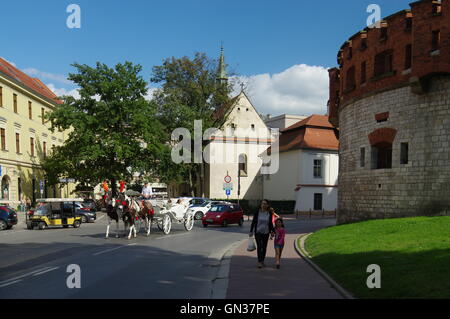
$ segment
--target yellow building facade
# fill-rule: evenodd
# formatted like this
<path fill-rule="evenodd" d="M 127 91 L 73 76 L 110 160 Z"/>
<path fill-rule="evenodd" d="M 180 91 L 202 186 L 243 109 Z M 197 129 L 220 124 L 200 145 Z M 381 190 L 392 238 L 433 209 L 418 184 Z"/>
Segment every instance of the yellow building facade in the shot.
<path fill-rule="evenodd" d="M 45 123 L 43 117 L 47 112 L 51 112 L 55 106 L 62 103 L 39 79 L 29 77 L 6 61 L 0 58 L 0 177 L 1 183 L 0 196 L 1 200 L 8 200 L 17 205 L 28 198 L 34 203 L 38 198 L 48 198 L 69 197 L 70 192 L 74 190 L 74 185 L 49 187 L 46 183 L 43 170 L 40 164 L 43 158 L 51 153 L 53 147 L 62 145 L 67 133 L 55 131 L 53 134 L 50 130 L 50 123 Z"/>

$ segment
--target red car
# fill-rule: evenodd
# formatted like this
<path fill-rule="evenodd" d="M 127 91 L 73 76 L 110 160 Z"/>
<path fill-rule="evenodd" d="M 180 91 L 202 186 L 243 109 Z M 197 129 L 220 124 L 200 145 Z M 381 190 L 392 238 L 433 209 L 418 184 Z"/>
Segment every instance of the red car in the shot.
<path fill-rule="evenodd" d="M 243 211 L 239 205 L 235 204 L 219 204 L 211 207 L 211 208 L 205 215 L 202 219 L 203 226 L 208 228 L 208 225 L 221 225 L 223 228 L 230 224 L 237 224 L 240 226 L 242 226 L 244 222 Z"/>

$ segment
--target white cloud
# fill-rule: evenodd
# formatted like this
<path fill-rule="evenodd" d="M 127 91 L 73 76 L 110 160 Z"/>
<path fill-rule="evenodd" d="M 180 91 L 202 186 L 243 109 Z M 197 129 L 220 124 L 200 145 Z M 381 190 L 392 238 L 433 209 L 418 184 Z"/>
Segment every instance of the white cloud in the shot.
<path fill-rule="evenodd" d="M 153 95 L 156 90 L 158 90 L 158 88 L 151 87 L 147 87 L 148 91 L 146 97 L 145 95 L 145 99 L 148 101 L 151 101 L 153 99 Z"/>
<path fill-rule="evenodd" d="M 60 96 L 72 96 L 77 99 L 81 97 L 80 96 L 78 90 L 79 89 L 66 90 L 68 89 L 62 88 L 56 88 L 54 84 L 51 83 L 46 86 L 54 93 L 59 97 Z"/>
<path fill-rule="evenodd" d="M 283 114 L 303 115 L 320 114 L 326 114 L 329 91 L 329 83 L 328 72 L 326 68 L 319 66 L 310 66 L 303 64 L 293 66 L 280 73 L 274 74 L 262 74 L 250 76 L 240 76 L 231 80 L 238 82 L 234 86 L 234 93 L 239 93 L 241 89 L 239 82 L 245 84 L 246 92 L 259 113 L 275 116 Z"/>
<path fill-rule="evenodd" d="M 55 81 L 59 83 L 71 85 L 73 85 L 73 83 L 69 80 L 64 75 L 48 73 L 47 72 L 43 72 L 34 68 L 27 68 L 22 70 L 22 71 L 30 76 L 35 77 L 43 78 L 44 79 Z"/>

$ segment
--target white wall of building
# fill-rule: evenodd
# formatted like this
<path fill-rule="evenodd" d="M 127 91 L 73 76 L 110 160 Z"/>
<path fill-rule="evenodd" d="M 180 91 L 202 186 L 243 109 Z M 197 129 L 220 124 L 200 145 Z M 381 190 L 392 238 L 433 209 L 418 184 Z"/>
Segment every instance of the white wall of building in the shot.
<path fill-rule="evenodd" d="M 238 100 L 228 114 L 226 119 L 219 132 L 213 135 L 218 139 L 211 142 L 205 149 L 205 158 L 209 163 L 208 173 L 206 177 L 208 179 L 205 184 L 207 188 L 206 193 L 210 198 L 221 199 L 227 198 L 224 189 L 223 191 L 224 179 L 228 172 L 232 179 L 233 189 L 229 199 L 238 199 L 238 179 L 239 157 L 242 153 L 247 156 L 247 176 L 241 178 L 241 188 L 240 199 L 261 199 L 262 193 L 262 179 L 259 175 L 262 164 L 261 154 L 267 150 L 270 144 L 262 140 L 271 140 L 271 134 L 267 127 L 251 103 L 245 95 L 241 93 Z M 220 140 L 226 137 L 226 141 Z"/>
<path fill-rule="evenodd" d="M 318 194 L 321 193 L 323 198 L 322 207 L 327 211 L 333 210 L 337 208 L 337 187 L 328 187 L 338 185 L 338 180 L 339 158 L 337 152 L 331 152 L 308 150 L 302 150 L 301 154 L 299 182 L 298 184 L 303 185 L 300 190 L 296 192 L 296 210 L 305 211 L 314 210 L 314 194 Z M 320 178 L 314 177 L 314 160 L 322 160 L 322 177 Z M 319 185 L 313 187 L 312 185 Z"/>
<path fill-rule="evenodd" d="M 279 162 L 279 171 L 275 174 L 264 176 L 264 194 L 263 198 L 270 200 L 283 201 L 281 200 L 292 201 L 296 201 L 296 194 L 295 189 L 299 179 L 300 169 L 300 156 L 301 152 L 298 150 L 291 151 L 280 153 Z"/>

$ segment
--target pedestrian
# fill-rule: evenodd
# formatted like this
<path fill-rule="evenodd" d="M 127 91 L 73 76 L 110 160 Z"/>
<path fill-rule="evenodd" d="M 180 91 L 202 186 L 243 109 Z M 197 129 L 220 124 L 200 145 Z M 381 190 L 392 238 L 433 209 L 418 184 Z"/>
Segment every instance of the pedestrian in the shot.
<path fill-rule="evenodd" d="M 142 191 L 142 196 L 146 199 L 150 199 L 150 198 L 153 194 L 152 189 L 153 188 L 149 186 L 149 183 L 145 183 L 143 188 Z"/>
<path fill-rule="evenodd" d="M 273 223 L 272 219 L 274 212 L 273 208 L 270 207 L 268 200 L 262 200 L 260 207 L 254 214 L 252 222 L 249 236 L 251 237 L 255 236 L 256 244 L 257 248 L 258 264 L 258 268 L 265 267 L 264 260 L 265 260 L 268 242 L 270 236 L 274 231 Z"/>
<path fill-rule="evenodd" d="M 273 235 L 272 233 L 271 239 L 275 238 L 274 242 L 275 254 L 276 268 L 280 270 L 280 265 L 281 257 L 285 242 L 285 234 L 286 234 L 284 226 L 283 219 L 282 218 L 278 218 L 275 223 L 275 231 Z"/>
<path fill-rule="evenodd" d="M 28 212 L 31 208 L 32 204 L 30 198 L 26 197 L 26 206 Z"/>

